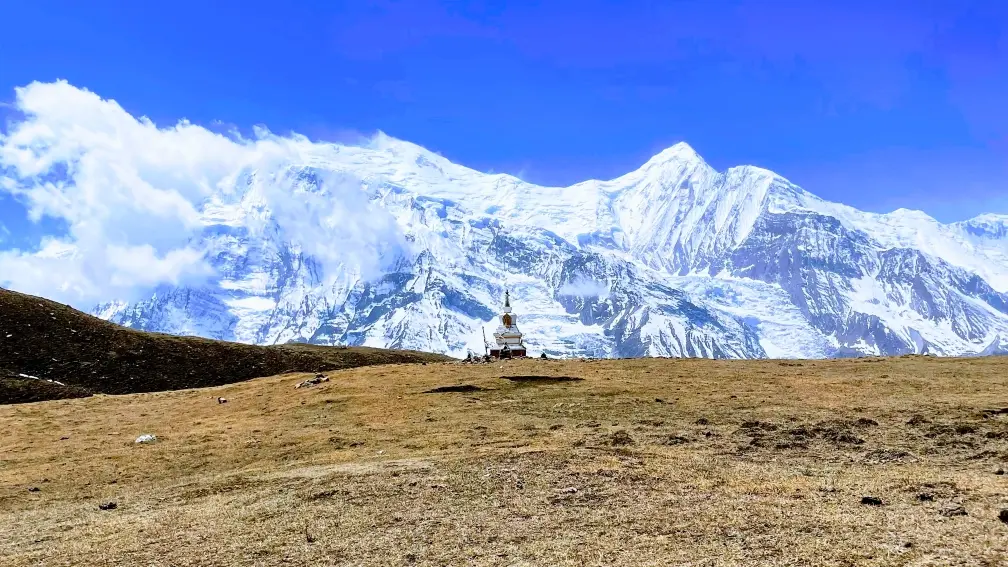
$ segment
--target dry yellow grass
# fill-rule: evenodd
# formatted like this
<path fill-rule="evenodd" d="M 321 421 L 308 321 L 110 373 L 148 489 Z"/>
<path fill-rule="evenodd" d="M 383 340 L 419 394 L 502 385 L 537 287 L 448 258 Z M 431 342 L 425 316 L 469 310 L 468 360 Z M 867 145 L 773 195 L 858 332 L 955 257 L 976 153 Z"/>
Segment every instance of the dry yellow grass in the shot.
<path fill-rule="evenodd" d="M 994 474 L 1008 459 L 1008 415 L 982 412 L 1008 406 L 1008 360 L 1000 358 L 948 360 L 913 357 L 900 359 L 805 362 L 719 362 L 692 360 L 561 361 L 524 360 L 484 365 L 439 364 L 367 367 L 330 373 L 330 381 L 311 388 L 293 388 L 306 375 L 287 375 L 208 389 L 68 400 L 0 408 L 0 565 L 990 565 L 1008 565 L 1008 526 L 997 519 L 1008 503 L 1008 477 Z M 464 384 L 483 388 L 472 392 L 423 393 L 437 386 Z M 134 439 L 145 432 L 159 436 L 156 444 L 136 446 Z M 882 499 L 882 506 L 861 504 L 863 495 Z M 942 515 L 959 503 L 967 515 Z M 108 500 L 118 503 L 115 511 L 98 509 Z"/>

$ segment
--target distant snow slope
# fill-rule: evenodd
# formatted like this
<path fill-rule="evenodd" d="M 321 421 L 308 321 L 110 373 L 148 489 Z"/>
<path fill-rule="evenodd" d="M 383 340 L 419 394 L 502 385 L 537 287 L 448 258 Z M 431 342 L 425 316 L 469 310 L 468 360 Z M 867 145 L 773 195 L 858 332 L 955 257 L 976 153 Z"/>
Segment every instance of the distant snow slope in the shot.
<path fill-rule="evenodd" d="M 931 353 L 945 355 L 999 352 L 1008 324 L 1008 216 L 986 215 L 964 222 L 944 225 L 920 212 L 901 210 L 880 216 L 822 200 L 768 170 L 747 166 L 717 172 L 684 143 L 657 154 L 638 170 L 609 181 L 588 181 L 569 187 L 541 187 L 507 175 L 478 173 L 410 143 L 381 136 L 365 147 L 313 143 L 294 160 L 234 171 L 233 182 L 201 205 L 202 232 L 194 242 L 216 274 L 207 284 L 161 288 L 149 299 L 131 303 L 113 300 L 94 309 L 99 316 L 136 328 L 267 344 L 293 340 L 420 349 L 464 356 L 467 351 L 483 352 L 482 327 L 492 326 L 507 286 L 531 351 L 560 356 L 826 357 L 865 354 Z M 312 244 L 338 242 L 357 231 L 379 230 L 389 239 L 367 239 L 370 262 L 334 262 L 322 257 L 326 249 Z M 347 196 L 330 189 L 351 182 L 374 216 L 359 226 L 326 221 L 327 206 Z M 303 231 L 274 222 L 280 206 L 312 220 Z"/>

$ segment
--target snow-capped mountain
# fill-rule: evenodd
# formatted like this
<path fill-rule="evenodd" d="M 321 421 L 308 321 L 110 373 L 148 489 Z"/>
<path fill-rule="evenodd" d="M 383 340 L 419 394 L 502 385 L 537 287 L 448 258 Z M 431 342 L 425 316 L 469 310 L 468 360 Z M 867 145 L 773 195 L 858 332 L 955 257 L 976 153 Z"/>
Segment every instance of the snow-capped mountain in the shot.
<path fill-rule="evenodd" d="M 880 216 L 822 200 L 768 170 L 747 166 L 717 172 L 684 143 L 657 154 L 638 170 L 609 181 L 588 181 L 568 187 L 541 187 L 507 175 L 477 173 L 412 144 L 381 136 L 365 147 L 313 143 L 297 160 L 238 171 L 200 209 L 202 232 L 192 244 L 202 250 L 215 275 L 196 284 L 160 288 L 151 298 L 135 303 L 113 302 L 96 307 L 97 315 L 134 328 L 259 343 L 303 341 L 419 349 L 464 356 L 468 350 L 483 353 L 483 327 L 493 327 L 507 287 L 532 354 L 608 356 L 805 357 L 916 353 L 949 355 L 1001 353 L 1008 328 L 1008 216 L 986 215 L 961 223 L 942 224 L 920 212 L 902 210 Z M 328 261 L 319 242 L 340 243 L 351 233 L 376 230 L 386 235 L 361 249 L 358 262 Z M 351 226 L 325 218 L 329 206 L 340 199 L 366 200 L 367 222 Z M 314 220 L 303 231 L 276 222 L 277 206 Z"/>

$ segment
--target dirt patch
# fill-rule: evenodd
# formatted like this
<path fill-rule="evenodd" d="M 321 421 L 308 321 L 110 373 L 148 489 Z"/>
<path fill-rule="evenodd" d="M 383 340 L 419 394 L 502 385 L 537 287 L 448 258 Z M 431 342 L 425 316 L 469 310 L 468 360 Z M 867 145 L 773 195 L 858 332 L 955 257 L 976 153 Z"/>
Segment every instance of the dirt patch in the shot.
<path fill-rule="evenodd" d="M 959 497 L 961 492 L 956 483 L 945 481 L 923 483 L 918 486 L 908 488 L 908 491 L 917 493 L 918 500 L 923 501 L 933 501 L 936 499 L 951 499 Z"/>
<path fill-rule="evenodd" d="M 945 517 L 950 517 L 965 516 L 969 514 L 962 504 L 954 502 L 949 502 L 944 504 L 943 504 L 939 510 L 939 514 Z"/>
<path fill-rule="evenodd" d="M 909 452 L 899 449 L 880 448 L 869 451 L 863 457 L 864 462 L 868 464 L 884 464 L 896 462 L 915 460 Z"/>
<path fill-rule="evenodd" d="M 671 435 L 667 437 L 663 440 L 663 445 L 681 445 L 686 444 L 691 442 L 691 440 L 685 436 L 677 434 L 675 435 Z"/>
<path fill-rule="evenodd" d="M 364 445 L 365 441 L 351 439 L 347 439 L 337 436 L 333 436 L 328 439 L 328 442 L 332 448 L 337 449 L 356 448 Z"/>
<path fill-rule="evenodd" d="M 612 433 L 608 438 L 609 444 L 613 446 L 626 446 L 635 444 L 634 439 L 624 430 L 619 430 Z"/>
<path fill-rule="evenodd" d="M 485 389 L 471 384 L 464 384 L 460 385 L 450 385 L 437 387 L 424 391 L 424 393 L 468 393 L 481 391 L 485 391 Z"/>
<path fill-rule="evenodd" d="M 763 422 L 756 420 L 742 422 L 741 429 L 743 431 L 749 433 L 761 431 L 778 431 L 778 425 L 768 422 Z"/>
<path fill-rule="evenodd" d="M 862 445 L 865 441 L 851 430 L 860 426 L 858 421 L 821 421 L 814 424 L 801 424 L 787 426 L 763 421 L 751 420 L 743 423 L 736 433 L 750 438 L 749 446 L 754 447 L 773 447 L 779 449 L 803 449 L 808 447 L 811 442 L 816 441 L 825 442 L 834 446 L 855 446 Z M 861 427 L 871 427 L 865 424 Z"/>
<path fill-rule="evenodd" d="M 820 439 L 836 444 L 840 444 L 859 445 L 864 443 L 864 440 L 853 433 L 847 423 L 834 421 L 830 422 L 820 422 L 812 429 L 813 433 Z"/>
<path fill-rule="evenodd" d="M 934 438 L 942 436 L 953 436 L 959 434 L 955 426 L 944 424 L 935 424 L 925 429 L 923 435 L 928 438 Z"/>
<path fill-rule="evenodd" d="M 519 375 L 515 376 L 501 376 L 501 379 L 523 384 L 538 385 L 549 385 L 583 381 L 583 378 L 568 376 L 524 375 Z"/>
<path fill-rule="evenodd" d="M 1000 415 L 1008 415 L 1008 406 L 1003 408 L 992 408 L 981 410 L 981 414 L 986 418 L 991 418 Z"/>

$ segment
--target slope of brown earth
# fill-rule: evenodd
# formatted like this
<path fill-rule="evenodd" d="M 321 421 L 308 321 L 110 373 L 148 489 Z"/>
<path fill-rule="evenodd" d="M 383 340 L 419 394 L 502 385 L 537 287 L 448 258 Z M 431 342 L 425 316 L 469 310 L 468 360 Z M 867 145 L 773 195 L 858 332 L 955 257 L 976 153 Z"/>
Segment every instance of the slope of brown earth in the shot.
<path fill-rule="evenodd" d="M 46 299 L 0 289 L 0 369 L 14 375 L 24 374 L 63 383 L 70 387 L 57 391 L 47 382 L 3 380 L 0 384 L 0 404 L 44 397 L 66 398 L 70 391 L 118 394 L 213 386 L 291 371 L 318 372 L 375 364 L 444 361 L 447 357 L 426 353 L 357 347 L 339 348 L 304 345 L 259 346 L 135 331 L 108 322 Z"/>
<path fill-rule="evenodd" d="M 1001 358 L 945 360 L 911 357 L 885 360 L 720 362 L 691 360 L 513 361 L 491 365 L 446 364 L 374 366 L 331 373 L 328 383 L 296 389 L 304 374 L 284 375 L 213 388 L 70 400 L 0 407 L 0 559 L 2 565 L 596 565 L 1008 566 L 1008 525 L 998 518 L 1008 506 L 1008 476 L 996 474 L 1008 461 L 1008 360 Z M 153 445 L 133 443 L 144 432 L 158 435 Z"/>
<path fill-rule="evenodd" d="M 90 391 L 82 388 L 19 375 L 11 371 L 0 369 L 0 403 L 28 403 L 48 400 L 65 399 L 84 397 L 92 395 Z"/>

